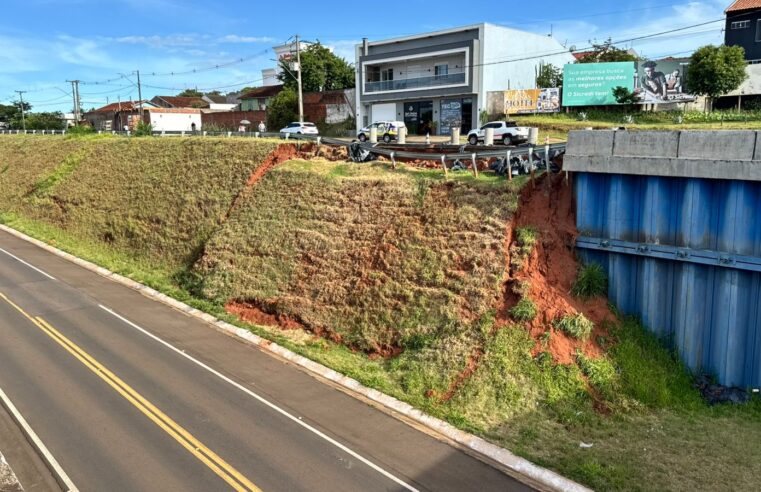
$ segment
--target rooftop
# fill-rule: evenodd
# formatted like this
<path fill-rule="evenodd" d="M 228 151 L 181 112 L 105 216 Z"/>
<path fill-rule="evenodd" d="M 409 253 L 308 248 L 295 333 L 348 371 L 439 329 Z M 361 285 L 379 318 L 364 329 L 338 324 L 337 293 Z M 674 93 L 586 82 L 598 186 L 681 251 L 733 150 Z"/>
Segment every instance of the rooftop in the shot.
<path fill-rule="evenodd" d="M 744 11 L 749 10 L 761 9 L 761 0 L 737 0 L 733 3 L 726 9 L 725 13 L 732 13 Z"/>

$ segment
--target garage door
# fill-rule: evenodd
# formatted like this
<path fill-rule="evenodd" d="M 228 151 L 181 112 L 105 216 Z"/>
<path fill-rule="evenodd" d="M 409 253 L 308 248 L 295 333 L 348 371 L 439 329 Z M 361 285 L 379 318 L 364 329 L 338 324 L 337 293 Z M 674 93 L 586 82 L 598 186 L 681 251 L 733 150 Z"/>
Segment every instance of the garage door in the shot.
<path fill-rule="evenodd" d="M 372 104 L 372 121 L 392 121 L 396 120 L 396 103 L 386 103 L 382 104 Z"/>

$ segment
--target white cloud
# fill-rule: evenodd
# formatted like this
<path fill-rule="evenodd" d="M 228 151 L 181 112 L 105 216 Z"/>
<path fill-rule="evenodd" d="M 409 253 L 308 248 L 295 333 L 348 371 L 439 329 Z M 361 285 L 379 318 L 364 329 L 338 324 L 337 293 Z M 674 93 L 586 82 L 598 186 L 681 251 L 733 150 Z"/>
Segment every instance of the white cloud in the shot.
<path fill-rule="evenodd" d="M 55 50 L 62 61 L 76 65 L 97 66 L 99 67 L 111 65 L 112 61 L 110 57 L 102 48 L 100 44 L 93 40 L 77 38 L 66 35 L 60 35 L 57 39 Z"/>
<path fill-rule="evenodd" d="M 134 45 L 144 45 L 156 48 L 179 47 L 197 46 L 208 39 L 209 35 L 183 34 L 177 35 L 162 36 L 156 35 L 146 36 L 142 35 L 136 36 L 125 36 L 110 38 L 102 38 L 106 41 Z"/>
<path fill-rule="evenodd" d="M 275 43 L 276 39 L 272 37 L 264 36 L 242 36 L 233 34 L 229 34 L 218 39 L 218 42 L 223 43 Z"/>
<path fill-rule="evenodd" d="M 326 46 L 332 49 L 335 54 L 351 63 L 355 63 L 355 46 L 361 43 L 361 40 L 345 40 L 343 41 L 329 41 L 322 43 Z"/>

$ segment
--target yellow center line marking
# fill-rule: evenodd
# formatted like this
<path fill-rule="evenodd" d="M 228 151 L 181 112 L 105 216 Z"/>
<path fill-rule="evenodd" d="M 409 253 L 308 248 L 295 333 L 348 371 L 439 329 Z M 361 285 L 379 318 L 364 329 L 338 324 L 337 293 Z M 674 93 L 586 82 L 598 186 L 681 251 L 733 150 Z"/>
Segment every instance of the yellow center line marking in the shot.
<path fill-rule="evenodd" d="M 192 435 L 90 355 L 40 317 L 33 317 L 12 301 L 7 296 L 0 292 L 0 297 L 81 362 L 175 440 L 213 471 L 236 491 L 245 492 L 260 492 L 259 488 L 215 453 L 205 446 Z"/>

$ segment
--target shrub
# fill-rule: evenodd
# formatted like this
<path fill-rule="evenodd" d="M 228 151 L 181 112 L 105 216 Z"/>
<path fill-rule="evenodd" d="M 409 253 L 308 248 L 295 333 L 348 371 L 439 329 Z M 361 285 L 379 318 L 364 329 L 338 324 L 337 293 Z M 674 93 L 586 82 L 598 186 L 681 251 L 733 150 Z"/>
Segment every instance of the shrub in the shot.
<path fill-rule="evenodd" d="M 606 294 L 607 290 L 607 276 L 601 265 L 597 263 L 590 263 L 582 267 L 572 288 L 572 294 L 577 297 L 585 299 Z"/>
<path fill-rule="evenodd" d="M 67 134 L 73 136 L 77 136 L 90 135 L 95 133 L 94 127 L 87 125 L 80 125 L 78 126 L 74 126 L 66 130 Z"/>
<path fill-rule="evenodd" d="M 510 316 L 517 321 L 524 322 L 533 320 L 537 314 L 537 309 L 535 303 L 531 299 L 523 297 L 513 308 L 510 309 Z"/>
<path fill-rule="evenodd" d="M 138 137 L 147 136 L 152 136 L 152 125 L 142 122 L 138 123 L 136 128 L 134 132 L 134 136 Z"/>
<path fill-rule="evenodd" d="M 583 314 L 580 313 L 575 315 L 567 315 L 556 321 L 555 325 L 556 327 L 570 336 L 579 340 L 585 340 L 589 338 L 594 328 L 594 323 L 587 319 Z"/>

